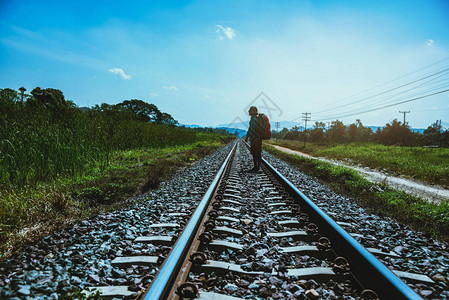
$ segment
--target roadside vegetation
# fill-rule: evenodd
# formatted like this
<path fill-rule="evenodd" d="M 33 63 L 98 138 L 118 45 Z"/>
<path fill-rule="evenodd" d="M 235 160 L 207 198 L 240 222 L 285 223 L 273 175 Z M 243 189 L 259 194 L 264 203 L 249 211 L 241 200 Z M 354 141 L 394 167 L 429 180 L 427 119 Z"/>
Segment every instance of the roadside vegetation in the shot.
<path fill-rule="evenodd" d="M 432 236 L 448 241 L 449 239 L 449 203 L 434 204 L 422 199 L 394 189 L 384 184 L 371 183 L 355 171 L 349 168 L 340 166 L 335 166 L 329 163 L 286 153 L 279 150 L 271 146 L 267 145 L 266 150 L 276 156 L 296 167 L 301 171 L 318 179 L 329 186 L 335 191 L 353 198 L 362 206 L 370 209 L 379 214 L 393 218 L 397 221 L 427 233 Z"/>
<path fill-rule="evenodd" d="M 338 120 L 330 122 L 327 127 L 324 122 L 315 122 L 312 128 L 304 130 L 296 126 L 289 130 L 285 128 L 278 132 L 273 132 L 271 143 L 307 153 L 313 156 L 319 156 L 349 161 L 354 164 L 366 166 L 386 171 L 390 173 L 404 175 L 433 184 L 449 187 L 449 130 L 443 130 L 441 119 L 435 122 L 422 132 L 413 132 L 409 126 L 396 119 L 382 127 L 378 127 L 375 132 L 369 127 L 365 127 L 360 120 L 348 125 Z"/>
<path fill-rule="evenodd" d="M 331 187 L 334 191 L 344 194 L 353 198 L 362 206 L 370 209 L 378 214 L 391 217 L 402 223 L 427 233 L 432 236 L 448 241 L 449 239 L 449 203 L 433 204 L 425 200 L 394 189 L 384 184 L 371 183 L 355 171 L 347 167 L 337 166 L 324 162 L 286 153 L 267 145 L 266 150 L 271 153 L 296 167 L 301 171 L 318 179 Z"/>
<path fill-rule="evenodd" d="M 178 168 L 185 166 L 210 153 L 228 141 L 232 137 L 208 130 L 201 132 L 176 126 L 177 122 L 171 115 L 160 111 L 155 105 L 139 100 L 126 100 L 116 105 L 101 104 L 91 108 L 79 108 L 65 98 L 60 90 L 34 88 L 29 95 L 23 95 L 11 89 L 0 89 L 0 204 L 0 257 L 5 253 L 17 249 L 26 242 L 49 233 L 62 226 L 105 210 L 116 209 L 125 205 L 128 197 L 140 194 L 156 187 Z"/>
<path fill-rule="evenodd" d="M 390 145 L 377 144 L 372 142 L 346 143 L 309 143 L 305 144 L 299 141 L 285 140 L 270 141 L 271 144 L 282 146 L 318 157 L 323 157 L 347 161 L 351 163 L 385 171 L 391 174 L 399 174 L 408 176 L 415 179 L 442 186 L 449 187 L 449 148 L 435 148 L 409 147 Z"/>
<path fill-rule="evenodd" d="M 421 133 L 412 131 L 408 124 L 404 124 L 396 119 L 382 127 L 378 127 L 374 133 L 372 127 L 365 127 L 360 120 L 356 120 L 356 122 L 348 125 L 343 124 L 340 120 L 331 121 L 328 126 L 322 122 L 315 122 L 312 128 L 305 130 L 296 126 L 289 130 L 285 128 L 278 132 L 273 132 L 272 138 L 287 140 L 294 140 L 303 142 L 324 143 L 324 144 L 335 143 L 372 142 L 385 145 L 414 146 L 449 147 L 449 130 L 443 130 L 441 120 L 433 123 L 425 130 Z"/>

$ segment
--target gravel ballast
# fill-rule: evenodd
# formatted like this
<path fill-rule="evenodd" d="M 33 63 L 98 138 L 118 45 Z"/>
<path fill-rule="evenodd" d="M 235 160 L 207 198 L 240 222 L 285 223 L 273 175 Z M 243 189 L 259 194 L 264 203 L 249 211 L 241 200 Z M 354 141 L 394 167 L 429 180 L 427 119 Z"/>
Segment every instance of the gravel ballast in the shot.
<path fill-rule="evenodd" d="M 159 256 L 161 260 L 168 254 L 169 246 L 145 244 L 133 242 L 136 237 L 154 235 L 177 236 L 180 228 L 149 228 L 154 223 L 175 223 L 183 226 L 206 191 L 231 148 L 231 143 L 189 167 L 176 172 L 172 179 L 161 184 L 160 188 L 131 200 L 136 202 L 128 209 L 102 214 L 46 237 L 34 245 L 27 247 L 23 253 L 0 264 L 0 299 L 54 299 L 63 294 L 93 286 L 126 285 L 135 291 L 142 290 L 153 278 L 157 271 L 157 266 L 130 266 L 123 268 L 110 265 L 115 257 L 146 255 Z M 346 231 L 363 235 L 359 240 L 362 245 L 395 253 L 400 256 L 380 258 L 386 266 L 394 270 L 425 274 L 437 283 L 431 285 L 408 283 L 418 294 L 427 299 L 449 299 L 449 245 L 426 236 L 388 218 L 378 216 L 360 207 L 355 200 L 335 193 L 329 188 L 266 152 L 263 156 L 289 180 L 336 221 L 348 223 Z M 267 203 L 256 203 L 243 207 L 239 213 L 227 212 L 226 216 L 245 220 L 243 237 L 229 238 L 223 235 L 222 239 L 245 245 L 249 250 L 240 258 L 232 251 L 211 251 L 207 254 L 215 260 L 237 263 L 247 270 L 262 270 L 274 268 L 281 272 L 286 268 L 297 268 L 313 266 L 317 263 L 313 257 L 296 255 L 289 257 L 279 254 L 277 247 L 304 245 L 302 241 L 276 240 L 268 239 L 264 233 L 280 229 L 275 223 L 283 218 L 263 219 Z M 210 291 L 250 298 L 303 299 L 306 295 L 312 297 L 316 291 L 321 298 L 331 299 L 340 292 L 351 289 L 349 282 L 329 282 L 319 283 L 288 278 L 283 279 L 273 276 L 252 277 L 236 274 L 230 274 L 222 278 L 219 285 L 211 285 Z M 250 191 L 247 186 L 258 186 L 258 175 L 244 173 L 251 165 L 251 157 L 244 147 L 238 146 L 241 153 L 236 169 L 243 180 L 243 197 L 261 199 L 268 194 L 269 190 Z M 215 275 L 199 273 L 191 273 L 191 281 L 213 281 Z M 234 226 L 226 221 L 221 221 L 218 226 Z M 184 213 L 184 216 L 174 216 L 169 213 Z M 276 264 L 279 259 L 283 265 Z"/>

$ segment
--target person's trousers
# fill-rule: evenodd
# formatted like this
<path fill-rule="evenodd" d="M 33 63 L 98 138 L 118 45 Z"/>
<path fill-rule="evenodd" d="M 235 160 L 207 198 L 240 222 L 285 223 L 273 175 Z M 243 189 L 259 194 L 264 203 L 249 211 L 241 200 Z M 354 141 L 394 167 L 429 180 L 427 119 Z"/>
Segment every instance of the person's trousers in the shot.
<path fill-rule="evenodd" d="M 251 140 L 250 141 L 250 151 L 253 157 L 254 165 L 254 167 L 259 168 L 261 161 L 262 144 L 262 140 L 260 139 L 253 139 Z"/>

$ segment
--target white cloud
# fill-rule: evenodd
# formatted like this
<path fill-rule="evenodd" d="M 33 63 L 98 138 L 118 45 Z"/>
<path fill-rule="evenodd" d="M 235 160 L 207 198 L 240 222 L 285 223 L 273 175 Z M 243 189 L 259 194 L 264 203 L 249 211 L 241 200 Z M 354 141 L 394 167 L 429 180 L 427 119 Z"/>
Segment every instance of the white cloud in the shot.
<path fill-rule="evenodd" d="M 150 93 L 149 96 L 152 97 L 156 97 L 159 95 L 156 93 Z"/>
<path fill-rule="evenodd" d="M 433 46 L 434 42 L 434 41 L 435 40 L 429 39 L 426 41 L 426 45 L 429 46 Z"/>
<path fill-rule="evenodd" d="M 219 35 L 219 39 L 222 40 L 226 37 L 227 38 L 230 40 L 232 40 L 236 35 L 236 31 L 230 27 L 224 27 L 220 25 L 216 25 L 216 31 Z"/>
<path fill-rule="evenodd" d="M 163 88 L 169 90 L 173 90 L 178 91 L 179 89 L 175 86 L 163 86 Z"/>
<path fill-rule="evenodd" d="M 117 75 L 123 79 L 128 80 L 132 78 L 132 76 L 130 75 L 125 74 L 124 70 L 119 68 L 114 68 L 107 70 L 112 73 Z"/>

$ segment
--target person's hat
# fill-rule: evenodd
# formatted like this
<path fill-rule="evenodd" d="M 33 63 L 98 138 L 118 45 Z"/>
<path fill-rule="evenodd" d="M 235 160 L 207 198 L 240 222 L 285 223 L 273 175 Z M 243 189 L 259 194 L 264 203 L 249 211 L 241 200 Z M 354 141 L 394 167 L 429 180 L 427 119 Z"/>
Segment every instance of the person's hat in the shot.
<path fill-rule="evenodd" d="M 249 114 L 254 114 L 252 113 L 257 114 L 258 111 L 256 107 L 255 106 L 251 106 L 249 109 Z"/>

